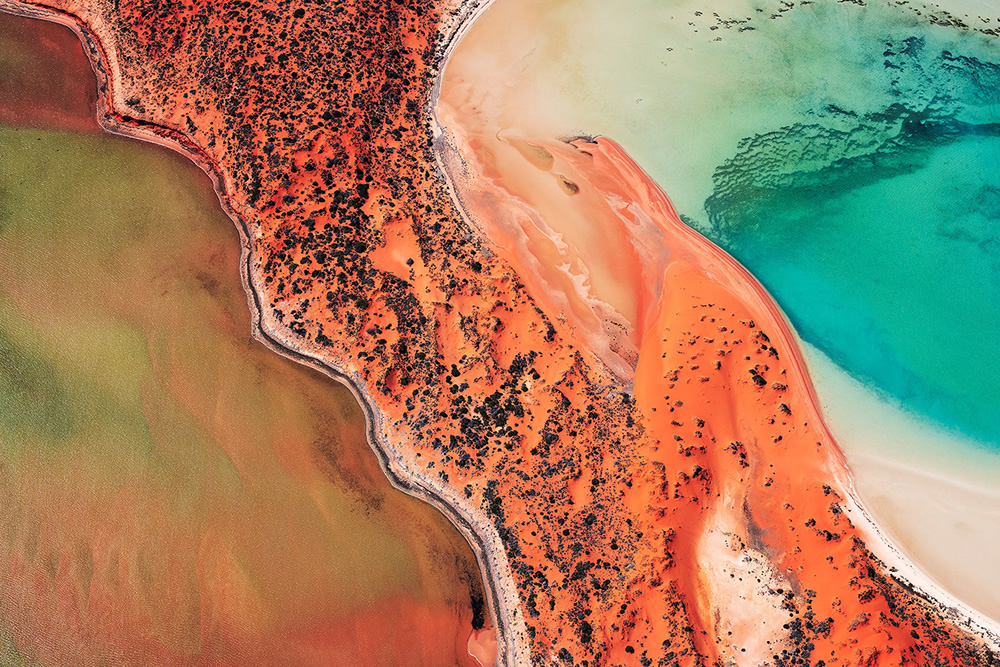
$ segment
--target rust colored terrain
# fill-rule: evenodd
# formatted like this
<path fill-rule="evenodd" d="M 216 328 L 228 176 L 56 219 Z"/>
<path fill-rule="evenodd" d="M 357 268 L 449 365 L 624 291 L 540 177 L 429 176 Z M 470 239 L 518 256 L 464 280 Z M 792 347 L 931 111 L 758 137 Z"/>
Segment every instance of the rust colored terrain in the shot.
<path fill-rule="evenodd" d="M 366 440 L 365 417 L 352 393 L 326 376 L 273 353 L 250 338 L 250 313 L 239 277 L 240 248 L 236 229 L 220 210 L 209 180 L 188 160 L 162 148 L 103 134 L 95 116 L 97 83 L 77 35 L 61 25 L 0 12 L 0 72 L 0 412 L 0 665 L 156 664 L 433 665 L 474 667 L 489 646 L 479 566 L 465 539 L 435 509 L 390 487 Z M 87 383 L 78 415 L 86 414 L 86 427 L 54 410 L 44 382 L 23 365 L 24 332 L 12 310 L 59 343 L 79 340 L 80 329 L 98 332 L 81 361 L 115 374 L 115 386 L 143 385 L 142 408 L 132 415 L 149 430 L 148 440 L 127 431 L 105 439 L 101 381 Z M 124 328 L 148 351 L 149 371 L 141 380 L 130 374 L 128 350 L 113 344 Z M 70 396 L 79 380 L 42 356 L 33 358 L 62 396 Z M 121 424 L 130 420 L 128 398 L 111 404 Z M 2 114 L 30 99 L 30 114 L 11 118 Z M 114 160 L 124 160 L 120 183 L 105 172 Z M 21 412 L 18 394 L 39 408 Z M 86 127 L 105 136 L 71 136 Z M 134 235 L 120 238 L 122 220 Z M 153 452 L 151 465 L 135 452 Z M 30 233 L 46 225 L 59 233 Z M 73 202 L 63 212 L 53 201 Z"/>
<path fill-rule="evenodd" d="M 326 369 L 351 384 L 370 412 L 372 438 L 393 481 L 439 506 L 463 530 L 480 556 L 505 664 L 648 665 L 1000 665 L 979 639 L 961 629 L 875 558 L 841 507 L 846 498 L 835 448 L 822 426 L 792 338 L 748 277 L 727 273 L 726 264 L 682 230 L 672 232 L 676 250 L 635 366 L 634 391 L 606 370 L 563 322 L 545 313 L 508 261 L 463 221 L 437 171 L 428 114 L 432 83 L 445 44 L 463 16 L 456 7 L 439 2 L 116 2 L 3 2 L 2 6 L 71 22 L 85 33 L 101 77 L 105 120 L 119 131 L 156 139 L 185 151 L 214 176 L 246 243 L 245 275 L 263 340 L 280 352 Z M 548 147 L 576 165 L 577 188 L 648 201 L 669 227 L 677 223 L 666 199 L 612 143 Z"/>

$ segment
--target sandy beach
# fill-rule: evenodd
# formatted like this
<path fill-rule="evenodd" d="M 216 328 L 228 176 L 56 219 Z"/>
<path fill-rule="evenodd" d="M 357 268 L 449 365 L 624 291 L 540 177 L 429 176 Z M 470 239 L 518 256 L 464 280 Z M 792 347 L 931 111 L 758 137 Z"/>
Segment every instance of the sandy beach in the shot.
<path fill-rule="evenodd" d="M 959 607 L 970 623 L 996 637 L 1000 612 L 995 600 L 1000 583 L 989 564 L 998 546 L 995 530 L 999 508 L 995 458 L 967 443 L 941 446 L 952 438 L 900 412 L 892 414 L 878 406 L 884 402 L 862 388 L 810 353 L 809 365 L 821 369 L 821 397 L 811 394 L 810 402 L 823 406 L 845 448 L 851 471 L 844 467 L 844 453 L 837 449 L 835 471 L 855 504 L 853 511 L 876 553 L 947 608 Z M 552 116 L 567 102 L 559 92 L 529 92 L 522 100 L 513 93 L 522 64 L 489 51 L 490 32 L 472 33 L 468 58 L 451 63 L 438 121 L 450 130 L 452 151 L 444 150 L 446 170 L 465 175 L 458 196 L 482 230 L 542 293 L 560 280 L 541 273 L 557 267 L 566 283 L 575 284 L 580 303 L 593 296 L 597 278 L 577 265 L 580 257 L 594 250 L 578 244 L 562 230 L 589 224 L 612 230 L 616 214 L 589 203 L 566 203 L 560 208 L 556 186 L 567 171 L 548 157 L 543 165 L 516 144 L 525 142 L 526 126 L 536 132 L 554 131 L 563 126 Z M 550 302 L 549 307 L 562 311 L 588 341 L 602 341 L 590 348 L 619 375 L 624 362 L 607 350 L 607 333 L 588 323 L 602 320 L 596 308 L 586 322 L 567 301 Z M 799 341 L 765 292 L 758 285 L 748 297 L 771 311 L 772 321 L 782 326 L 789 341 Z M 726 277 L 726 270 L 712 275 L 731 284 L 757 285 L 755 280 L 736 269 Z M 499 85 L 481 88 L 477 79 L 480 69 L 494 72 Z M 502 30 L 516 13 L 500 12 L 490 28 Z M 625 318 L 632 339 L 641 335 L 644 325 Z M 956 462 L 928 453 L 935 448 L 955 452 Z M 559 238 L 550 250 L 544 250 L 536 235 Z M 540 170 L 552 173 L 548 185 L 527 175 Z M 715 266 L 730 266 L 733 260 L 709 253 Z M 795 357 L 805 384 L 811 386 L 804 360 Z M 552 155 L 551 140 L 530 142 Z M 651 286 L 648 281 L 632 285 L 639 295 Z M 952 13 L 977 11 L 972 7 L 953 7 Z M 506 40 L 508 55 L 520 52 Z M 823 427 L 825 438 L 834 443 L 834 437 Z M 970 463 L 981 459 L 978 474 Z M 872 407 L 859 411 L 859 400 Z M 632 265 L 628 279 L 640 270 Z M 529 74 L 528 85 L 539 85 Z"/>
<path fill-rule="evenodd" d="M 305 96 L 296 98 L 275 69 L 268 109 L 280 101 L 299 125 L 276 148 L 263 117 L 237 113 L 210 95 L 189 100 L 179 95 L 139 110 L 149 85 L 194 89 L 183 67 L 169 68 L 170 83 L 155 79 L 142 41 L 123 43 L 101 17 L 35 11 L 80 30 L 98 73 L 111 129 L 180 149 L 211 174 L 222 204 L 241 230 L 242 272 L 257 338 L 276 352 L 318 369 L 348 385 L 365 411 L 369 441 L 392 484 L 438 507 L 466 536 L 480 560 L 495 628 L 499 664 L 628 663 L 661 658 L 692 665 L 704 660 L 743 665 L 780 664 L 829 654 L 867 665 L 882 655 L 919 660 L 934 654 L 960 662 L 988 657 L 997 637 L 969 615 L 914 593 L 910 584 L 945 599 L 884 541 L 856 502 L 842 456 L 826 426 L 795 338 L 771 298 L 737 263 L 682 224 L 667 196 L 617 144 L 607 139 L 567 141 L 520 132 L 500 135 L 488 116 L 469 115 L 463 98 L 450 99 L 446 72 L 436 99 L 427 43 L 437 44 L 438 18 L 411 14 L 412 32 L 400 31 L 397 53 L 415 45 L 407 88 L 378 68 L 371 80 L 438 107 L 437 149 L 471 230 L 445 195 L 420 117 L 400 103 L 397 124 L 384 122 L 384 107 L 358 104 L 339 134 L 322 132 Z M 477 14 L 468 4 L 445 20 L 444 56 Z M 470 636 L 470 657 L 490 663 L 494 640 L 487 632 Z M 377 16 L 343 24 L 367 38 Z M 335 195 L 319 186 L 318 165 L 329 165 L 328 182 Z M 603 252 L 631 251 L 629 262 L 615 265 Z M 667 247 L 667 256 L 644 243 L 652 233 Z M 351 89 L 382 100 L 378 86 Z M 257 71 L 221 75 L 258 81 Z M 157 66 L 174 65 L 172 54 L 160 54 Z"/>
<path fill-rule="evenodd" d="M 766 416 L 767 404 L 744 405 L 747 381 L 712 387 L 706 375 L 687 389 L 678 386 L 678 370 L 699 356 L 686 349 L 679 368 L 662 367 L 658 361 L 669 357 L 674 340 L 642 342 L 659 328 L 676 331 L 680 323 L 691 342 L 727 329 L 712 326 L 706 332 L 688 320 L 674 323 L 670 309 L 682 307 L 672 295 L 686 293 L 703 307 L 737 302 L 767 336 L 764 340 L 791 354 L 790 366 L 781 372 L 782 382 L 801 390 L 787 405 L 807 405 L 806 426 L 827 447 L 798 461 L 763 449 L 752 453 L 751 460 L 780 461 L 794 470 L 784 472 L 784 479 L 797 479 L 808 490 L 808 479 L 836 479 L 842 492 L 838 505 L 877 555 L 899 578 L 938 600 L 938 612 L 994 643 L 998 637 L 996 624 L 957 600 L 906 559 L 860 505 L 844 458 L 819 411 L 819 402 L 788 322 L 763 288 L 734 260 L 682 223 L 669 201 L 614 143 L 602 138 L 593 143 L 514 138 L 478 124 L 483 116 L 462 117 L 444 96 L 442 117 L 455 122 L 448 128 L 463 159 L 446 155 L 445 164 L 458 169 L 461 197 L 471 217 L 491 236 L 495 225 L 501 227 L 498 249 L 516 266 L 557 267 L 564 272 L 608 246 L 587 246 L 559 232 L 555 254 L 515 255 L 509 248 L 542 248 L 540 242 L 520 239 L 580 225 L 645 230 L 635 222 L 655 220 L 661 240 L 670 248 L 669 260 L 651 270 L 666 270 L 655 325 L 643 319 L 644 335 L 636 337 L 635 323 L 625 320 L 640 351 L 635 372 L 635 396 L 654 433 L 668 432 L 678 421 L 656 415 L 658 384 L 670 379 L 671 398 L 679 405 L 714 405 L 698 414 L 725 419 L 726 412 L 738 431 L 755 421 L 775 423 Z M 781 573 L 804 568 L 810 557 L 825 557 L 827 550 L 816 545 L 816 553 L 793 558 L 794 567 L 769 564 L 764 551 L 739 548 L 720 536 L 736 533 L 746 519 L 741 515 L 749 499 L 742 475 L 721 495 L 726 499 L 720 507 L 702 509 L 684 517 L 675 514 L 673 523 L 694 534 L 704 530 L 700 548 L 691 554 L 701 565 L 686 583 L 691 598 L 702 600 L 701 619 L 727 618 L 727 625 L 714 628 L 734 637 L 732 645 L 718 650 L 723 658 L 729 648 L 765 650 L 754 641 L 761 637 L 760 619 L 766 619 L 771 605 L 764 591 L 723 585 L 725 575 L 737 572 L 768 576 L 770 591 L 790 584 Z M 752 503 L 755 515 L 781 512 L 769 503 L 797 498 L 794 510 L 784 503 L 790 522 L 807 522 L 816 511 L 799 492 L 776 497 L 769 491 Z M 516 141 L 523 144 L 511 146 L 524 161 L 512 160 L 518 176 L 508 179 L 495 155 Z M 511 203 L 538 202 L 549 202 L 534 210 L 544 222 L 528 213 L 511 213 Z M 844 584 L 836 577 L 813 579 L 812 587 L 834 591 Z M 678 464 L 656 447 L 648 455 L 669 468 Z M 529 268 L 520 272 L 540 290 L 548 282 Z M 568 195 L 586 203 L 577 206 L 575 200 L 559 207 L 557 197 Z M 636 267 L 629 275 L 640 281 L 646 267 Z M 705 467 L 719 472 L 727 466 L 717 460 Z M 780 643 L 781 631 L 770 630 L 772 643 Z M 716 432 L 713 441 L 739 437 Z M 733 551 L 743 556 L 731 561 L 724 556 Z M 557 253 L 577 253 L 565 262 Z M 461 136 L 469 128 L 478 133 L 471 137 Z M 621 206 L 619 202 L 635 202 L 635 208 Z M 607 365 L 621 367 L 619 357 Z M 780 627 L 778 616 L 774 618 L 772 628 Z M 773 476 L 761 486 L 772 487 Z M 564 183 L 575 185 L 568 194 Z M 730 604 L 735 595 L 741 604 Z"/>
<path fill-rule="evenodd" d="M 844 447 L 857 491 L 882 528 L 906 556 L 940 586 L 990 619 L 1000 619 L 1000 575 L 992 564 L 1000 545 L 1000 537 L 993 528 L 1000 520 L 1000 465 L 991 451 L 979 449 L 976 444 L 919 419 L 878 396 L 831 363 L 821 352 L 804 345 L 808 362 L 817 380 L 820 401 L 828 422 Z"/>

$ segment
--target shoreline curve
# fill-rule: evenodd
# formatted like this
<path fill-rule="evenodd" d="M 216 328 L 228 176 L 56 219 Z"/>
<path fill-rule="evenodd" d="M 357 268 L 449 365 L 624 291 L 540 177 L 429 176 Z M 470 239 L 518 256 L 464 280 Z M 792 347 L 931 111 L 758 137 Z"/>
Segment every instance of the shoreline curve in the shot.
<path fill-rule="evenodd" d="M 656 181 L 629 157 L 622 147 L 611 138 L 599 135 L 591 137 L 573 137 L 559 140 L 576 148 L 580 140 L 599 143 L 612 154 L 611 159 L 633 163 L 654 195 L 659 197 L 672 215 L 668 222 L 687 247 L 694 249 L 700 260 L 707 259 L 712 268 L 706 272 L 727 274 L 729 279 L 720 281 L 739 288 L 746 301 L 762 309 L 773 321 L 782 337 L 789 342 L 793 367 L 802 379 L 815 418 L 809 421 L 817 425 L 825 440 L 833 444 L 834 450 L 828 453 L 829 470 L 836 481 L 847 493 L 849 501 L 846 511 L 860 518 L 858 528 L 875 556 L 885 562 L 888 574 L 902 586 L 938 609 L 943 616 L 1000 651 L 1000 619 L 993 619 L 958 598 L 906 556 L 905 551 L 876 520 L 866 507 L 855 485 L 854 476 L 844 451 L 828 424 L 802 349 L 802 341 L 785 313 L 763 286 L 741 263 L 694 229 L 682 223 L 670 199 Z M 450 128 L 442 125 L 437 113 L 437 104 L 448 63 L 447 56 L 436 75 L 432 90 L 432 113 L 435 156 L 438 169 L 457 208 L 471 227 L 480 231 L 484 238 L 489 238 L 463 199 L 456 184 L 463 176 L 452 172 L 454 168 L 466 164 L 466 157 L 448 136 L 451 131 L 461 132 L 461 128 Z M 449 45 L 446 52 L 449 57 L 462 38 L 496 0 L 469 0 L 469 22 Z M 601 358 L 594 353 L 592 361 L 601 364 Z"/>
<path fill-rule="evenodd" d="M 515 585 L 504 586 L 495 572 L 501 567 L 494 554 L 503 552 L 502 546 L 494 545 L 491 551 L 487 538 L 476 530 L 475 521 L 463 513 L 459 506 L 427 486 L 421 485 L 415 475 L 408 479 L 389 447 L 382 444 L 377 428 L 382 422 L 379 413 L 357 380 L 323 360 L 281 340 L 281 334 L 267 330 L 260 295 L 252 279 L 252 258 L 249 226 L 230 203 L 225 171 L 196 144 L 177 131 L 123 114 L 114 105 L 113 66 L 97 32 L 82 18 L 69 12 L 14 0 L 0 0 L 0 10 L 17 15 L 57 23 L 71 29 L 80 39 L 97 80 L 97 120 L 103 131 L 164 147 L 189 159 L 208 176 L 223 211 L 233 222 L 239 234 L 241 247 L 240 274 L 251 315 L 251 336 L 275 353 L 319 371 L 348 388 L 360 405 L 366 421 L 366 439 L 391 485 L 402 492 L 424 501 L 442 513 L 464 535 L 479 563 L 489 609 L 497 637 L 497 664 L 512 667 L 522 664 L 529 654 L 528 646 L 519 646 L 514 640 L 509 627 L 517 623 L 508 609 L 499 603 L 504 594 L 517 596 Z M 454 45 L 459 40 L 453 31 L 472 24 L 466 22 L 469 17 L 463 13 L 457 22 L 448 26 L 450 37 L 441 44 Z"/>

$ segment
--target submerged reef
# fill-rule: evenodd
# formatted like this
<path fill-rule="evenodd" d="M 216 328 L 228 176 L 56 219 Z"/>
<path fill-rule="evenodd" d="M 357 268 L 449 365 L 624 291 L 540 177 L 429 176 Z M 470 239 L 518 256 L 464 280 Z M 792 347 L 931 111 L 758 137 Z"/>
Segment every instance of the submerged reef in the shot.
<path fill-rule="evenodd" d="M 997 243 L 989 231 L 1000 201 L 992 167 L 1000 136 L 995 94 L 1000 84 L 1000 64 L 931 47 L 919 36 L 885 44 L 883 67 L 893 75 L 888 90 L 895 101 L 877 110 L 860 112 L 826 104 L 806 121 L 746 137 L 713 175 L 713 192 L 704 202 L 706 232 L 752 267 L 788 308 L 799 333 L 846 369 L 917 411 L 988 444 L 1000 440 L 1000 415 L 992 401 L 997 392 L 997 356 L 934 343 L 978 329 L 991 330 L 1000 323 L 996 305 L 1000 290 L 993 274 L 998 263 Z M 870 269 L 862 281 L 880 285 L 870 293 L 837 281 L 859 272 L 822 256 L 825 247 L 834 257 L 840 236 L 857 265 Z M 759 248 L 769 243 L 789 248 L 781 277 L 770 270 Z M 901 261 L 909 263 L 909 281 L 895 286 L 892 277 Z M 851 233 L 851 226 L 877 234 L 878 249 L 868 251 L 864 232 Z M 804 228 L 816 235 L 795 252 L 795 239 Z M 926 309 L 936 316 L 910 319 L 911 313 Z M 811 311 L 806 304 L 814 300 L 824 305 Z M 851 331 L 868 330 L 857 342 Z M 882 266 L 871 255 L 887 257 Z M 813 275 L 807 267 L 821 267 Z M 936 294 L 927 286 L 941 286 Z"/>
<path fill-rule="evenodd" d="M 321 369 L 352 387 L 367 413 L 370 441 L 393 484 L 434 504 L 462 530 L 479 557 L 497 635 L 500 664 L 776 665 L 1000 665 L 989 639 L 963 616 L 919 592 L 894 565 L 872 552 L 873 534 L 852 495 L 842 459 L 825 428 L 793 338 L 773 304 L 752 277 L 682 224 L 664 194 L 609 140 L 561 142 L 524 139 L 565 164 L 559 195 L 606 202 L 608 210 L 654 220 L 672 251 L 654 302 L 624 366 L 613 370 L 542 300 L 505 248 L 491 242 L 459 210 L 437 161 L 443 139 L 431 116 L 435 77 L 474 7 L 442 2 L 154 2 L 0 1 L 0 8 L 62 21 L 80 30 L 99 76 L 103 123 L 115 131 L 162 143 L 184 152 L 212 175 L 221 200 L 242 233 L 244 278 L 258 338 L 277 352 Z"/>

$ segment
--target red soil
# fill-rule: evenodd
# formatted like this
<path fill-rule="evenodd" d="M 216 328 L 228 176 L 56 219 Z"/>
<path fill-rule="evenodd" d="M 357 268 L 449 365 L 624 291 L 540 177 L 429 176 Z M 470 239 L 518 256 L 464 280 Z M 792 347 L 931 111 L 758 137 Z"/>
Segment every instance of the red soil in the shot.
<path fill-rule="evenodd" d="M 477 170 L 496 167 L 494 132 L 483 130 L 477 140 L 459 139 L 468 148 L 463 157 L 472 182 L 457 185 L 473 217 L 490 230 L 498 215 L 511 219 L 510 202 L 549 200 L 545 222 L 549 229 L 566 230 L 575 224 L 620 231 L 623 238 L 640 221 L 652 219 L 669 250 L 657 308 L 642 332 L 628 332 L 641 348 L 633 376 L 635 402 L 649 437 L 641 441 L 642 464 L 633 472 L 621 499 L 635 515 L 645 515 L 642 530 L 664 546 L 663 554 L 643 563 L 654 586 L 632 590 L 633 622 L 644 629 L 639 641 L 672 635 L 655 592 L 660 587 L 679 592 L 696 631 L 690 635 L 697 652 L 711 664 L 793 664 L 798 658 L 813 664 L 927 664 L 931 659 L 964 661 L 975 649 L 954 639 L 963 634 L 902 585 L 871 555 L 847 513 L 854 509 L 841 480 L 847 479 L 843 458 L 823 423 L 805 366 L 785 319 L 761 286 L 726 254 L 682 224 L 669 200 L 612 140 L 564 142 L 519 139 L 551 157 L 551 163 L 523 165 L 517 179 L 506 179 L 501 169 L 479 179 Z M 566 263 L 519 245 L 519 234 L 538 234 L 523 222 L 499 250 L 524 274 Z M 609 635 L 612 662 L 628 660 L 629 652 Z M 645 275 L 651 268 L 639 261 L 620 277 Z M 578 255 L 585 267 L 589 254 L 605 250 L 596 245 Z M 561 207 L 550 198 L 561 189 L 567 202 Z M 554 171 L 572 190 L 552 185 Z M 589 202 L 582 217 L 577 197 Z"/>
<path fill-rule="evenodd" d="M 0 429 L 2 508 L 0 526 L 0 664 L 21 664 L 8 651 L 8 641 L 32 664 L 214 664 L 477 665 L 469 650 L 490 656 L 489 628 L 481 629 L 483 592 L 476 561 L 466 543 L 435 510 L 392 489 L 367 443 L 364 417 L 353 396 L 330 379 L 276 355 L 249 339 L 250 315 L 239 279 L 240 245 L 231 223 L 211 208 L 216 196 L 208 180 L 185 159 L 169 154 L 163 169 L 199 205 L 185 209 L 195 220 L 182 231 L 155 232 L 171 246 L 158 252 L 148 245 L 124 241 L 115 253 L 122 265 L 84 281 L 59 282 L 60 262 L 24 268 L 13 251 L 18 241 L 0 229 L 0 290 L 5 304 L 73 336 L 76 315 L 96 307 L 87 292 L 108 294 L 104 305 L 148 340 L 152 370 L 142 397 L 152 441 L 173 481 L 160 487 L 137 465 L 105 470 L 100 437 L 58 443 L 63 456 L 35 461 L 16 430 Z M 62 25 L 0 13 L 0 62 L 13 62 L 33 76 L 21 81 L 33 112 L 23 123 L 63 130 L 101 129 L 96 120 L 96 81 L 78 36 Z M 204 486 L 197 492 L 183 479 L 189 450 L 177 451 L 178 431 L 206 433 L 191 468 Z M 241 484 L 234 486 L 212 463 L 217 456 L 239 468 Z M 73 257 L 74 238 L 65 239 L 54 254 L 38 249 L 45 257 Z M 9 109 L 15 89 L 0 88 L 0 110 Z M 5 347 L 0 353 L 0 385 L 9 380 Z M 99 222 L 82 213 L 80 221 L 100 239 Z M 90 107 L 83 96 L 65 97 L 63 90 L 90 91 Z M 188 341 L 171 328 L 187 319 Z M 121 149 L 121 139 L 106 137 L 107 150 Z M 32 295 L 40 283 L 64 288 Z M 144 171 L 134 175 L 136 191 L 143 192 Z M 0 80 L 10 83 L 12 70 L 0 66 Z M 171 310 L 169 293 L 185 303 Z M 88 175 L 67 175 L 86 183 Z"/>
<path fill-rule="evenodd" d="M 658 222 L 675 244 L 659 302 L 640 341 L 634 398 L 569 326 L 541 308 L 504 250 L 478 239 L 453 206 L 435 168 L 425 109 L 438 56 L 439 30 L 450 35 L 449 7 L 439 3 L 307 2 L 245 6 L 218 1 L 191 7 L 174 3 L 50 0 L 64 20 L 81 21 L 109 81 L 103 100 L 117 129 L 157 138 L 185 150 L 219 178 L 218 186 L 247 239 L 247 276 L 263 339 L 286 353 L 344 376 L 371 409 L 372 435 L 395 482 L 439 505 L 465 532 L 480 556 L 489 583 L 502 660 L 509 664 L 772 664 L 986 664 L 996 658 L 897 581 L 873 558 L 838 506 L 844 492 L 834 481 L 832 444 L 822 429 L 793 345 L 778 316 L 749 283 L 668 218 Z M 571 180 L 602 197 L 613 194 L 631 201 L 666 199 L 612 143 L 585 146 L 596 157 L 586 161 L 573 147 L 545 144 L 577 168 Z"/>

